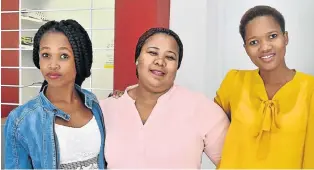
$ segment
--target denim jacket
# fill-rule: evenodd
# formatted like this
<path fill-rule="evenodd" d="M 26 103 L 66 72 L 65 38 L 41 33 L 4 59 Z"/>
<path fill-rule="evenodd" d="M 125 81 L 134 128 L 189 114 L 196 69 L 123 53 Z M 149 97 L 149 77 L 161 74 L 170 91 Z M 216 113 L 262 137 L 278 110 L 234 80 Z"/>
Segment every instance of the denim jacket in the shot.
<path fill-rule="evenodd" d="M 70 119 L 70 115 L 56 108 L 45 96 L 43 92 L 40 92 L 38 96 L 12 111 L 9 115 L 5 125 L 5 135 L 6 139 L 5 144 L 5 168 L 8 169 L 58 169 L 60 162 L 60 156 L 57 137 L 54 128 L 55 122 L 55 118 L 58 117 L 68 121 Z M 83 89 L 76 85 L 76 89 L 85 99 L 85 106 L 91 110 L 97 122 L 101 135 L 101 141 L 100 152 L 98 156 L 98 165 L 99 169 L 105 169 L 104 148 L 104 141 L 105 137 L 103 115 L 97 99 L 96 99 L 95 95 L 88 91 Z"/>

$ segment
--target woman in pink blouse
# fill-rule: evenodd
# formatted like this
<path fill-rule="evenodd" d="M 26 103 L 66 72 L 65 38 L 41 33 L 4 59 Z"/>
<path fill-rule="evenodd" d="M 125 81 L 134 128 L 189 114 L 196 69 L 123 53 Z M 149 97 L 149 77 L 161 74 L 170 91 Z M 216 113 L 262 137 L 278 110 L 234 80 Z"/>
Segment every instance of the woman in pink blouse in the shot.
<path fill-rule="evenodd" d="M 223 110 L 211 100 L 207 99 L 204 95 L 190 91 L 180 86 L 174 85 L 175 78 L 183 57 L 183 45 L 177 34 L 170 30 L 165 28 L 152 28 L 144 33 L 140 38 L 137 44 L 135 54 L 135 58 L 138 80 L 138 84 L 128 87 L 120 98 L 108 98 L 100 102 L 103 111 L 106 128 L 105 155 L 108 164 L 108 168 L 113 169 L 125 168 L 140 169 L 178 169 L 200 169 L 202 154 L 204 151 L 215 165 L 219 163 L 224 139 L 229 125 L 229 121 Z"/>

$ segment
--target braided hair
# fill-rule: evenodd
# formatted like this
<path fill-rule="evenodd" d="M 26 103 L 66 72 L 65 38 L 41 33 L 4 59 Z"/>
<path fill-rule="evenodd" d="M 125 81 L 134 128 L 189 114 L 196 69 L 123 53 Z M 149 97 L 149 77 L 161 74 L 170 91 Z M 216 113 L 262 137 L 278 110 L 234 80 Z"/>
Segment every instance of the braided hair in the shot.
<path fill-rule="evenodd" d="M 59 32 L 64 34 L 68 39 L 73 51 L 75 62 L 76 72 L 77 72 L 75 80 L 75 84 L 81 86 L 84 80 L 91 75 L 91 68 L 93 60 L 93 53 L 92 44 L 88 34 L 86 31 L 77 21 L 69 19 L 70 20 L 61 20 L 60 22 L 56 21 L 50 21 L 41 26 L 37 32 L 34 37 L 33 54 L 33 61 L 36 67 L 40 70 L 39 59 L 39 53 L 40 43 L 41 39 L 45 33 L 52 32 Z M 42 91 L 44 86 L 45 86 L 49 83 L 45 80 L 43 83 L 40 91 Z"/>

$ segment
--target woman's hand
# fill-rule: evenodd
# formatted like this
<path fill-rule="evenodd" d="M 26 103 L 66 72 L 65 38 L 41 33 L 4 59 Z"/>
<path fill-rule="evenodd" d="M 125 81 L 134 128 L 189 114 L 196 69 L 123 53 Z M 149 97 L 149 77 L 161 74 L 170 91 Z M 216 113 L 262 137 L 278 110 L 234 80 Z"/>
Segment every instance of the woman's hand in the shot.
<path fill-rule="evenodd" d="M 108 97 L 111 97 L 116 98 L 116 99 L 121 97 L 124 93 L 124 91 L 115 90 L 114 92 L 110 93 Z"/>

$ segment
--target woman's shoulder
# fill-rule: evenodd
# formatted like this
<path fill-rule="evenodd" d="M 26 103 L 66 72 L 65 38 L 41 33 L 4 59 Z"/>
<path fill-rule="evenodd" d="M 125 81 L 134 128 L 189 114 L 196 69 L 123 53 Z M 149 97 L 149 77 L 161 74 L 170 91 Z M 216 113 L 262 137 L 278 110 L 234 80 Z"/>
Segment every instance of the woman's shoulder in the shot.
<path fill-rule="evenodd" d="M 34 124 L 34 120 L 41 120 L 33 117 L 39 116 L 43 109 L 42 106 L 39 95 L 34 98 L 12 110 L 9 114 L 7 118 L 6 123 L 13 123 L 15 127 L 16 126 L 19 126 L 23 124 L 24 122 L 29 121 L 33 122 Z"/>
<path fill-rule="evenodd" d="M 298 72 L 297 70 L 296 75 L 295 82 L 298 84 L 302 84 L 302 86 L 300 86 L 305 88 L 303 89 L 309 89 L 307 90 L 313 93 L 314 93 L 314 76 L 310 74 L 302 72 Z"/>
<path fill-rule="evenodd" d="M 111 110 L 113 108 L 118 108 L 122 106 L 126 106 L 124 105 L 126 104 L 128 100 L 126 100 L 127 96 L 125 95 L 129 95 L 125 91 L 123 95 L 118 97 L 118 98 L 111 96 L 112 97 L 108 97 L 104 99 L 99 100 L 99 104 L 101 108 L 103 111 L 106 110 Z"/>
<path fill-rule="evenodd" d="M 193 90 L 180 86 L 176 86 L 176 91 L 173 95 L 177 96 L 172 98 L 176 100 L 172 101 L 178 103 L 173 105 L 176 106 L 185 109 L 183 110 L 187 110 L 191 109 L 197 112 L 201 112 L 203 113 L 198 113 L 196 114 L 202 117 L 202 115 L 210 113 L 209 115 L 213 115 L 217 114 L 224 113 L 220 106 L 218 105 L 211 99 L 208 96 L 201 92 Z"/>
<path fill-rule="evenodd" d="M 259 72 L 258 71 L 257 69 L 251 70 L 245 70 L 235 69 L 232 69 L 228 70 L 228 71 L 226 75 L 228 77 L 234 77 L 241 76 L 254 75 Z"/>
<path fill-rule="evenodd" d="M 86 89 L 82 89 L 84 88 L 80 89 L 81 93 L 83 93 L 87 98 L 89 100 L 95 101 L 96 103 L 100 103 L 99 102 L 95 94 L 92 92 Z"/>
<path fill-rule="evenodd" d="M 248 70 L 230 69 L 225 75 L 222 81 L 221 86 L 226 88 L 228 89 L 226 90 L 230 90 L 230 88 L 235 88 L 235 86 L 242 86 L 242 84 L 246 82 L 250 84 L 252 79 L 256 79 L 258 74 L 258 70 Z M 247 81 L 248 80 L 250 81 Z"/>
<path fill-rule="evenodd" d="M 210 100 L 204 93 L 194 90 L 178 85 L 175 85 L 175 91 L 170 95 L 174 96 L 170 99 L 185 100 L 189 103 L 205 103 L 203 102 L 210 104 L 214 104 L 214 101 Z"/>
<path fill-rule="evenodd" d="M 297 72 L 298 76 L 302 79 L 299 80 L 303 81 L 307 81 L 311 83 L 314 83 L 314 76 L 310 74 L 298 71 Z"/>

